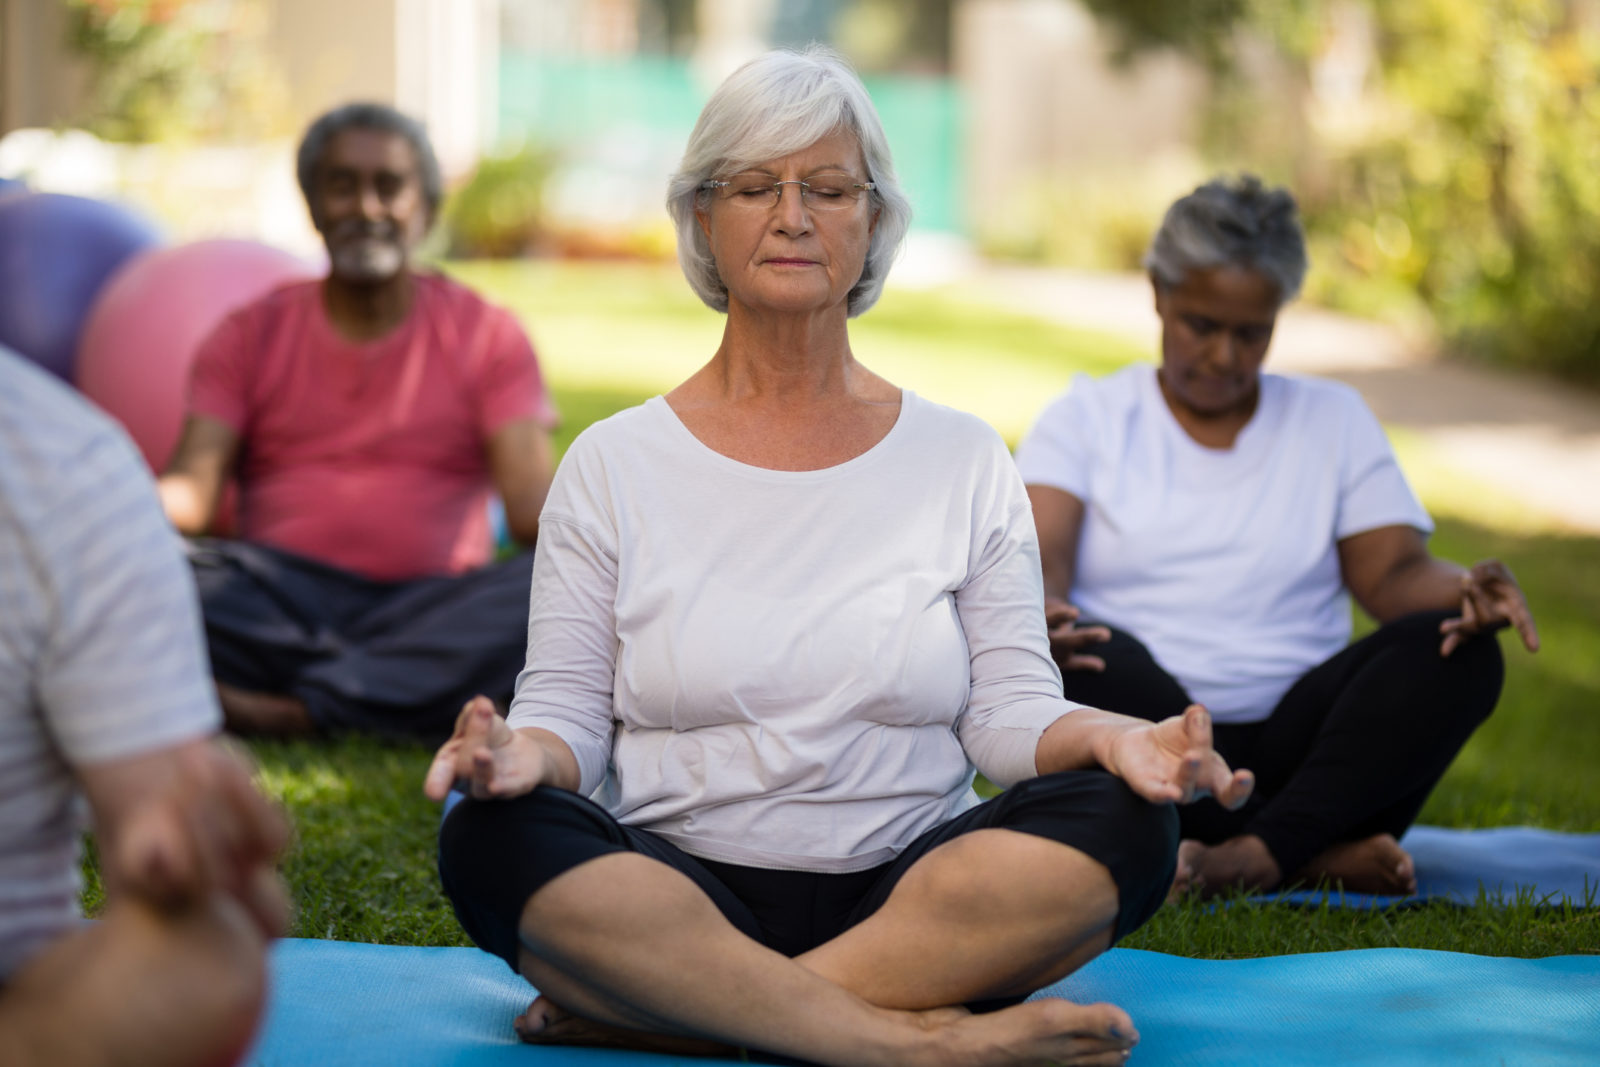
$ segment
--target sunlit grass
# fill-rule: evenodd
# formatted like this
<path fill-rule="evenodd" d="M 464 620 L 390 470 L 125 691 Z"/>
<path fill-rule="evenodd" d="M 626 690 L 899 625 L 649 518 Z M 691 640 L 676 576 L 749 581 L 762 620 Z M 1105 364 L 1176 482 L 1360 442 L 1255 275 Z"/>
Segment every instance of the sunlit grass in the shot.
<path fill-rule="evenodd" d="M 1498 555 L 1520 576 L 1538 617 L 1545 648 L 1531 656 L 1503 633 L 1508 683 L 1498 710 L 1469 743 L 1424 809 L 1422 821 L 1449 826 L 1527 824 L 1600 833 L 1600 541 L 1559 533 L 1559 526 L 1461 472 L 1415 435 L 1396 434 L 1398 450 L 1419 493 L 1440 521 L 1434 544 L 1440 554 L 1463 561 Z M 296 936 L 421 945 L 467 944 L 438 887 L 434 855 L 438 812 L 419 792 L 428 751 L 362 739 L 326 743 L 254 744 L 265 789 L 284 803 L 296 824 L 296 839 L 284 867 L 297 899 Z M 583 425 L 670 388 L 705 362 L 719 343 L 723 319 L 698 304 L 673 265 L 475 263 L 451 266 L 456 274 L 524 317 L 565 420 L 557 441 L 563 448 Z M 889 290 L 878 307 L 851 325 L 853 350 L 868 366 L 925 397 L 977 412 L 1015 443 L 1042 406 L 1079 371 L 1100 374 L 1147 355 L 1120 338 L 1070 329 L 975 304 L 958 290 L 910 292 Z M 1596 950 L 1600 943 L 1600 910 L 1549 909 L 1521 899 L 1465 909 L 1445 905 L 1366 912 L 1237 903 L 1222 907 L 1188 903 L 1166 908 L 1127 945 L 1206 958 L 1393 946 L 1532 956 Z M 100 899 L 91 864 L 87 905 Z"/>
<path fill-rule="evenodd" d="M 451 264 L 451 272 L 519 314 L 533 337 L 552 390 L 631 390 L 647 396 L 670 389 L 707 362 L 720 343 L 724 318 L 698 302 L 674 264 L 472 263 Z M 851 346 L 857 358 L 872 370 L 925 398 L 982 415 L 1014 445 L 1039 410 L 1079 371 L 1100 375 L 1144 355 L 1121 337 L 1074 329 L 974 303 L 957 289 L 907 291 L 889 288 L 877 306 L 851 323 Z"/>
<path fill-rule="evenodd" d="M 1453 460 L 1444 450 L 1413 430 L 1390 426 L 1387 431 L 1408 479 L 1433 516 L 1462 520 L 1505 534 L 1575 534 L 1563 519 L 1494 484 L 1475 476 Z"/>

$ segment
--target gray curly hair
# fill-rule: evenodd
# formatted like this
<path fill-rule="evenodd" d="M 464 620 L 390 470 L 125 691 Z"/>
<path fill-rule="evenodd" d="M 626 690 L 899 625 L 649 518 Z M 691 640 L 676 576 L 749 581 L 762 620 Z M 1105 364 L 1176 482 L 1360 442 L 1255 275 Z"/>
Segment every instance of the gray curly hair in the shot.
<path fill-rule="evenodd" d="M 299 144 L 296 163 L 297 180 L 308 205 L 315 211 L 314 192 L 317 168 L 331 140 L 339 133 L 352 128 L 377 130 L 399 135 L 410 144 L 416 157 L 419 179 L 431 221 L 436 218 L 443 198 L 443 182 L 440 166 L 423 123 L 387 105 L 367 102 L 358 102 L 341 106 L 323 114 L 311 123 Z"/>
<path fill-rule="evenodd" d="M 1294 197 L 1284 188 L 1268 188 L 1254 175 L 1244 174 L 1235 179 L 1216 178 L 1171 204 L 1142 262 L 1157 285 L 1168 288 L 1181 284 L 1190 272 L 1226 265 L 1244 266 L 1261 274 L 1274 284 L 1284 304 L 1298 295 L 1308 266 L 1305 242 Z"/>
<path fill-rule="evenodd" d="M 802 150 L 841 129 L 855 135 L 867 166 L 867 180 L 877 184 L 871 195 L 877 217 L 861 277 L 848 293 L 847 314 L 857 316 L 876 303 L 893 259 L 898 253 L 910 221 L 911 207 L 895 176 L 886 135 L 865 88 L 843 59 L 831 49 L 814 45 L 802 51 L 774 50 L 745 64 L 728 77 L 708 100 L 690 137 L 680 166 L 669 182 L 667 207 L 676 228 L 678 259 L 693 291 L 712 309 L 726 313 L 729 293 L 719 274 L 706 237 L 696 218 L 696 209 L 707 206 L 709 195 L 702 183 Z"/>

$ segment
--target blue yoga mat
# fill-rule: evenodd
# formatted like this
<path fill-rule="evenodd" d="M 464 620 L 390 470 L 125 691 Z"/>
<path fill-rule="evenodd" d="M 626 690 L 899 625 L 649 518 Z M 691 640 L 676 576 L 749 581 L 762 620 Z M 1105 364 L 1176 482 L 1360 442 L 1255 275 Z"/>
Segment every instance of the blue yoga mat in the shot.
<path fill-rule="evenodd" d="M 1494 958 L 1423 950 L 1377 949 L 1235 961 L 1194 960 L 1144 951 L 1117 948 L 1044 993 L 1087 1003 L 1107 999 L 1130 1011 L 1142 1036 L 1133 1063 L 1172 1065 L 1528 1064 L 1589 1065 L 1600 1063 L 1600 956 L 1567 956 L 1533 960 Z M 510 1023 L 532 1000 L 533 991 L 498 959 L 475 949 L 391 947 L 313 940 L 280 942 L 274 953 L 273 996 L 265 1025 L 249 1063 L 260 1065 L 457 1065 L 461 1067 L 660 1067 L 728 1062 L 592 1049 L 544 1048 L 519 1045 Z"/>
<path fill-rule="evenodd" d="M 1600 834 L 1573 834 L 1527 827 L 1504 827 L 1488 829 L 1450 829 L 1416 825 L 1402 839 L 1401 844 L 1412 854 L 1417 872 L 1418 893 L 1410 897 L 1305 890 L 1264 896 L 1256 899 L 1318 905 L 1324 902 L 1336 907 L 1367 908 L 1435 900 L 1467 905 L 1478 903 L 1481 895 L 1491 903 L 1515 901 L 1521 893 L 1542 906 L 1569 903 L 1582 907 L 1600 906 Z"/>

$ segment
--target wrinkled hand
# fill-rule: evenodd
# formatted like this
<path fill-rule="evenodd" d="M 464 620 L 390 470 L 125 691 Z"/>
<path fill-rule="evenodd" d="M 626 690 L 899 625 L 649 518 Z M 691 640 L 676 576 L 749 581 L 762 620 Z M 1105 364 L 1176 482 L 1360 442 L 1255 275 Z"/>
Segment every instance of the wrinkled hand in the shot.
<path fill-rule="evenodd" d="M 1187 803 L 1206 796 L 1214 796 L 1224 807 L 1234 811 L 1246 802 L 1255 784 L 1253 773 L 1247 770 L 1231 771 L 1212 745 L 1211 715 L 1202 705 L 1192 704 L 1180 715 L 1159 722 L 1130 727 L 1116 736 L 1110 746 L 1106 768 L 1123 779 L 1136 792 L 1154 803 Z"/>
<path fill-rule="evenodd" d="M 1080 649 L 1110 640 L 1110 630 L 1102 625 L 1080 629 L 1075 625 L 1080 613 L 1079 608 L 1053 597 L 1045 597 L 1045 615 L 1052 656 L 1062 670 L 1081 670 L 1104 671 L 1106 667 L 1104 659 L 1098 656 L 1080 653 Z"/>
<path fill-rule="evenodd" d="M 142 897 L 163 909 L 192 907 L 216 891 L 232 896 L 245 908 L 264 937 L 281 937 L 288 927 L 290 902 L 275 862 L 289 840 L 288 824 L 281 812 L 254 787 L 246 760 L 223 742 L 208 742 L 184 748 L 176 757 L 168 786 L 129 815 L 125 830 L 118 837 L 112 862 L 119 891 Z"/>
<path fill-rule="evenodd" d="M 1515 627 L 1525 647 L 1531 652 L 1539 649 L 1538 634 L 1523 592 L 1507 567 L 1497 559 L 1479 561 L 1462 576 L 1462 597 L 1461 616 L 1443 621 L 1440 629 L 1444 636 L 1440 650 L 1442 656 L 1448 656 L 1467 639 L 1480 632 L 1492 632 L 1508 625 Z"/>
<path fill-rule="evenodd" d="M 463 707 L 452 735 L 438 750 L 424 779 L 424 794 L 440 803 L 457 783 L 475 799 L 508 798 L 527 793 L 542 783 L 548 770 L 543 751 L 510 728 L 487 697 L 477 695 Z"/>

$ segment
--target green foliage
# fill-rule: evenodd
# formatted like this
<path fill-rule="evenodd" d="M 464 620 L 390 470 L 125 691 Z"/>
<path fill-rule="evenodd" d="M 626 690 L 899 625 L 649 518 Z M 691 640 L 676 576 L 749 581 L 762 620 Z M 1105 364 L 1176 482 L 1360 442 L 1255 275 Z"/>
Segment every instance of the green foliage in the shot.
<path fill-rule="evenodd" d="M 81 125 L 106 140 L 139 143 L 199 139 L 240 140 L 275 132 L 283 119 L 283 86 L 266 60 L 261 44 L 268 12 L 263 0 L 67 0 L 67 49 L 85 60 L 89 67 L 89 100 Z"/>
<path fill-rule="evenodd" d="M 468 258 L 508 258 L 527 254 L 535 249 L 546 236 L 547 224 L 544 213 L 544 188 L 555 163 L 552 153 L 530 144 L 505 154 L 481 158 L 471 177 L 449 197 L 443 219 L 452 256 Z"/>
<path fill-rule="evenodd" d="M 1123 59 L 1152 48 L 1175 48 L 1203 58 L 1213 67 L 1226 66 L 1231 36 L 1236 28 L 1247 21 L 1252 11 L 1252 0 L 1084 0 L 1084 6 L 1114 31 Z"/>
<path fill-rule="evenodd" d="M 1303 200 L 1316 267 L 1310 280 L 1310 295 L 1361 312 L 1393 310 L 1418 302 L 1431 313 L 1451 349 L 1600 384 L 1600 310 L 1591 297 L 1600 280 L 1600 232 L 1588 224 L 1600 207 L 1600 31 L 1571 20 L 1571 6 L 1561 0 L 1497 0 L 1465 6 L 1444 0 L 1418 0 L 1408 4 L 1371 4 L 1380 79 L 1370 118 L 1352 137 L 1327 143 L 1325 173 Z"/>
<path fill-rule="evenodd" d="M 1094 0 L 1089 5 L 1132 48 L 1163 45 L 1181 48 L 1208 63 L 1216 77 L 1208 123 L 1210 156 L 1229 170 L 1243 165 L 1293 185 L 1301 200 L 1314 257 L 1307 295 L 1361 314 L 1427 310 L 1450 348 L 1510 365 L 1546 370 L 1600 385 L 1600 306 L 1592 299 L 1600 278 L 1600 114 L 1600 28 L 1581 0 L 1407 0 L 1297 0 L 1282 5 L 1249 0 L 1141 0 L 1133 4 Z M 1340 62 L 1349 63 L 1351 46 L 1374 61 L 1357 94 L 1319 96 L 1315 85 Z M 1269 44 L 1276 56 L 1275 76 L 1262 78 L 1260 61 L 1244 62 L 1245 40 Z"/>

